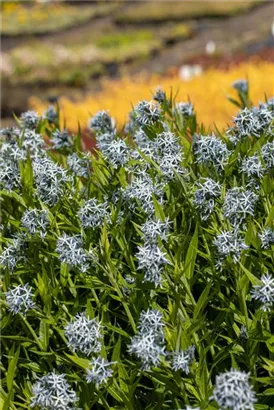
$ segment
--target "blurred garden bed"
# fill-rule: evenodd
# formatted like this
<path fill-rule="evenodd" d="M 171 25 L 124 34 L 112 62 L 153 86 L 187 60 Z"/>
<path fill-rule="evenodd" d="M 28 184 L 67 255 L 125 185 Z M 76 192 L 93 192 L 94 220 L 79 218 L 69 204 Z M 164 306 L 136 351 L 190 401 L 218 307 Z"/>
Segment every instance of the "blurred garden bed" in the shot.
<path fill-rule="evenodd" d="M 92 18 L 101 17 L 114 11 L 118 4 L 114 2 L 101 4 L 74 6 L 60 2 L 48 3 L 37 3 L 30 1 L 19 2 L 13 1 L 3 1 L 1 5 L 1 21 L 2 25 L 1 32 L 3 37 L 14 36 L 48 34 L 48 33 L 57 32 L 77 26 L 88 21 Z"/>
<path fill-rule="evenodd" d="M 115 21 L 120 24 L 136 24 L 161 23 L 169 21 L 173 21 L 195 19 L 207 17 L 226 17 L 235 15 L 241 12 L 244 12 L 257 5 L 261 2 L 253 0 L 237 1 L 209 1 L 205 0 L 203 1 L 159 1 L 156 6 L 155 1 L 143 1 L 132 4 L 126 10 L 121 12 L 117 11 Z"/>
<path fill-rule="evenodd" d="M 54 1 L 39 3 L 32 1 L 1 1 L 2 27 L 2 36 L 14 36 L 44 34 L 61 31 L 78 25 L 88 21 L 92 18 L 104 16 L 112 16 L 114 23 L 132 25 L 153 23 L 165 23 L 171 21 L 176 21 L 189 20 L 207 17 L 227 17 L 246 11 L 260 3 L 260 0 L 231 1 L 183 1 L 185 2 L 163 1 L 157 2 L 153 1 L 131 2 L 123 1 L 100 1 L 72 2 Z"/>
<path fill-rule="evenodd" d="M 81 1 L 77 2 L 51 1 L 47 3 L 23 2 L 2 2 L 2 98 L 1 116 L 12 118 L 12 114 L 24 111 L 31 96 L 35 96 L 40 100 L 48 101 L 51 97 L 61 96 L 76 100 L 101 91 L 101 79 L 110 78 L 118 80 L 129 75 L 134 76 L 142 70 L 166 78 L 165 74 L 175 70 L 177 76 L 179 67 L 184 64 L 208 66 L 217 66 L 222 61 L 228 60 L 231 65 L 237 52 L 244 56 L 241 61 L 253 54 L 253 45 L 270 46 L 273 42 L 271 35 L 272 13 L 272 4 L 260 1 L 195 1 L 186 2 L 154 1 L 139 2 L 127 1 L 114 2 L 110 1 Z M 213 44 L 216 49 L 211 55 L 205 55 L 207 44 Z M 248 56 L 244 53 L 249 47 Z M 259 3 L 263 7 L 256 7 Z"/>
<path fill-rule="evenodd" d="M 92 28 L 84 31 L 84 37 L 73 38 L 69 37 L 62 44 L 36 40 L 32 40 L 25 44 L 13 48 L 8 52 L 2 53 L 3 67 L 3 78 L 12 85 L 35 84 L 43 85 L 56 84 L 63 84 L 81 87 L 88 83 L 91 78 L 95 78 L 104 74 L 111 74 L 117 65 L 147 58 L 152 54 L 172 43 L 188 38 L 193 34 L 192 29 L 184 24 L 168 25 L 163 26 L 158 35 L 155 29 L 126 29 L 117 31 L 111 24 L 105 23 L 103 29 L 96 31 Z"/>

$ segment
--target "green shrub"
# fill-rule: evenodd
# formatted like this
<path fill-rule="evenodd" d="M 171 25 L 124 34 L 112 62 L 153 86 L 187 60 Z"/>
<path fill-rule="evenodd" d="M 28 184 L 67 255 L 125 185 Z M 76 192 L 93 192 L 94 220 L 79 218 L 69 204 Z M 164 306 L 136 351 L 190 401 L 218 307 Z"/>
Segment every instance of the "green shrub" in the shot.
<path fill-rule="evenodd" d="M 274 284 L 273 271 L 274 216 L 273 143 L 273 99 L 251 108 L 245 81 L 233 84 L 239 92 L 241 110 L 226 133 L 207 136 L 207 130 L 197 124 L 192 103 L 177 103 L 159 89 L 151 102 L 141 101 L 130 114 L 130 119 L 124 130 L 118 133 L 112 118 L 104 110 L 91 118 L 90 126 L 96 134 L 98 150 L 91 154 L 82 151 L 80 133 L 75 137 L 60 127 L 58 110 L 52 107 L 41 117 L 31 111 L 23 114 L 18 121 L 19 129 L 1 129 L 1 151 L 0 160 L 2 253 L 0 257 L 2 268 L 2 374 L 1 409 L 131 409 L 218 409 L 273 409 L 274 356 L 273 321 Z"/>

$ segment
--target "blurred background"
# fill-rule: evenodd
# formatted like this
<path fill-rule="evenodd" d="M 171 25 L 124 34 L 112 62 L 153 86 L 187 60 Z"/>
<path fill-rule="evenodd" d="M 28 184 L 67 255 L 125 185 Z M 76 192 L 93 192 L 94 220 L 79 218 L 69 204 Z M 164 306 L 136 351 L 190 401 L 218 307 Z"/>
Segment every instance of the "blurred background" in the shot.
<path fill-rule="evenodd" d="M 237 95 L 230 84 L 237 79 L 249 79 L 251 100 L 256 103 L 274 95 L 274 2 L 265 0 L 199 1 L 194 0 L 168 1 L 12 1 L 1 1 L 1 126 L 13 125 L 13 113 L 18 114 L 30 108 L 42 113 L 51 103 L 59 102 L 62 114 L 70 131 L 77 131 L 79 121 L 83 130 L 87 127 L 88 118 L 99 110 L 108 109 L 122 127 L 132 106 L 142 99 L 151 99 L 156 86 L 160 85 L 168 94 L 172 87 L 174 93 L 178 92 L 177 101 L 192 100 L 199 120 L 209 127 L 214 123 L 220 128 L 227 126 L 236 108 L 224 97 Z"/>

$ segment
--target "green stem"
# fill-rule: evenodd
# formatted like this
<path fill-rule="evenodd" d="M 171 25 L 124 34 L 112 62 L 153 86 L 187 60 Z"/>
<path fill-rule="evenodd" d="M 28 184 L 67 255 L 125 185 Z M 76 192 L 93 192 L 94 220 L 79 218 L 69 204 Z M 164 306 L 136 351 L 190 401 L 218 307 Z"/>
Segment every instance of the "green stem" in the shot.
<path fill-rule="evenodd" d="M 29 323 L 26 319 L 25 316 L 23 316 L 20 312 L 20 316 L 23 321 L 23 322 L 26 326 L 32 335 L 36 342 L 39 347 L 40 350 L 43 351 L 44 351 L 44 349 L 40 341 L 35 332 Z"/>
<path fill-rule="evenodd" d="M 116 291 L 126 312 L 129 320 L 134 331 L 136 334 L 137 329 L 132 315 L 126 303 L 123 301 L 124 297 L 118 285 L 117 284 L 113 275 L 111 272 L 108 272 L 108 274 L 110 281 L 112 285 Z"/>

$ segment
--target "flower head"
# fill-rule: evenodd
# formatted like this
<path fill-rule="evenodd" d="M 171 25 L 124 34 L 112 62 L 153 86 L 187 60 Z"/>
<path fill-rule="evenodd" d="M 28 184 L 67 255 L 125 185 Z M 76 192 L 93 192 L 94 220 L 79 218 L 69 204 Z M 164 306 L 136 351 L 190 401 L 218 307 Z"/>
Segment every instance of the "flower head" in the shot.
<path fill-rule="evenodd" d="M 153 97 L 154 100 L 160 103 L 164 102 L 166 98 L 166 93 L 161 89 L 162 88 L 158 86 L 155 90 Z"/>
<path fill-rule="evenodd" d="M 140 315 L 138 327 L 139 332 L 142 333 L 146 333 L 149 331 L 161 332 L 164 326 L 163 320 L 163 316 L 161 312 L 157 310 L 153 309 L 146 309 L 148 310 L 143 310 Z"/>
<path fill-rule="evenodd" d="M 194 194 L 193 204 L 200 214 L 202 220 L 207 220 L 213 211 L 215 204 L 215 199 L 219 197 L 221 193 L 221 185 L 217 182 L 210 178 L 205 178 L 197 183 L 197 188 Z"/>
<path fill-rule="evenodd" d="M 144 238 L 147 243 L 149 242 L 153 243 L 157 242 L 158 237 L 159 238 L 164 241 L 168 240 L 167 239 L 170 226 L 170 222 L 167 218 L 163 221 L 161 221 L 157 219 L 147 219 L 145 223 L 141 226 L 141 230 Z"/>
<path fill-rule="evenodd" d="M 54 150 L 55 149 L 62 149 L 71 148 L 73 145 L 72 138 L 70 134 L 69 134 L 67 130 L 59 131 L 61 130 L 57 130 L 52 133 L 52 135 L 51 142 Z"/>
<path fill-rule="evenodd" d="M 239 142 L 242 138 L 251 136 L 259 138 L 268 127 L 273 119 L 273 113 L 267 108 L 263 107 L 257 108 L 258 107 L 248 108 L 246 107 L 238 113 L 236 117 L 233 117 L 234 127 L 229 130 L 229 138 L 233 142 Z"/>
<path fill-rule="evenodd" d="M 61 237 L 58 238 L 57 242 L 56 251 L 59 255 L 60 261 L 63 263 L 67 263 L 73 267 L 77 267 L 84 272 L 88 269 L 90 260 L 90 256 L 87 252 L 83 247 L 83 239 L 78 235 L 70 236 L 64 233 Z"/>
<path fill-rule="evenodd" d="M 30 407 L 34 407 L 38 406 L 42 410 L 76 410 L 75 406 L 77 401 L 77 397 L 75 392 L 70 388 L 70 386 L 66 380 L 65 374 L 57 374 L 53 372 L 39 378 L 32 388 L 33 397 L 32 398 Z"/>
<path fill-rule="evenodd" d="M 39 134 L 37 133 L 33 130 L 25 130 L 24 133 L 22 141 L 22 149 L 25 151 L 30 153 L 31 158 L 35 158 L 39 155 L 43 155 L 44 153 L 43 149 L 45 148 L 45 143 L 43 137 Z"/>
<path fill-rule="evenodd" d="M 179 143 L 178 137 L 176 135 L 169 131 L 163 131 L 162 133 L 158 135 L 155 141 L 155 148 L 157 149 L 158 153 L 160 156 L 169 155 L 177 155 L 181 153 L 181 146 Z"/>
<path fill-rule="evenodd" d="M 21 115 L 19 119 L 21 123 L 22 127 L 31 129 L 35 129 L 38 123 L 40 118 L 37 112 L 33 111 L 27 111 Z"/>
<path fill-rule="evenodd" d="M 274 168 L 274 140 L 273 142 L 269 142 L 263 145 L 261 149 L 261 155 L 265 164 L 266 168 L 270 169 L 273 168 Z"/>
<path fill-rule="evenodd" d="M 193 105 L 189 102 L 178 102 L 180 103 L 176 103 L 175 107 L 176 111 L 182 115 L 182 116 L 186 118 L 193 117 L 194 115 L 194 109 Z"/>
<path fill-rule="evenodd" d="M 152 179 L 146 174 L 145 175 L 137 177 L 124 189 L 122 189 L 122 195 L 125 201 L 129 204 L 130 208 L 134 210 L 136 207 L 136 200 L 138 204 L 142 209 L 145 213 L 150 214 L 154 212 L 153 194 L 159 202 L 162 203 L 164 202 L 163 195 L 163 185 L 158 183 L 154 183 Z"/>
<path fill-rule="evenodd" d="M 107 133 L 99 134 L 97 135 L 96 140 L 96 147 L 102 151 L 102 152 L 107 151 L 108 147 L 115 141 L 115 135 L 114 133 L 106 132 Z"/>
<path fill-rule="evenodd" d="M 213 398 L 222 409 L 233 410 L 254 410 L 254 404 L 256 401 L 255 394 L 252 388 L 249 383 L 248 379 L 249 377 L 247 373 L 232 369 L 230 371 L 223 373 L 219 374 L 216 378 L 216 382 L 213 393 Z"/>
<path fill-rule="evenodd" d="M 142 364 L 142 370 L 149 370 L 152 366 L 156 367 L 160 364 L 161 356 L 165 356 L 165 348 L 162 342 L 162 339 L 158 341 L 158 335 L 153 333 L 154 332 L 150 331 L 142 334 L 138 334 L 132 337 L 130 346 L 128 347 L 129 353 L 134 354 L 141 360 Z"/>
<path fill-rule="evenodd" d="M 173 155 L 171 154 L 167 154 L 160 158 L 158 162 L 159 162 L 160 169 L 166 181 L 173 180 L 176 176 L 177 173 L 179 176 L 185 176 L 183 177 L 187 178 L 187 171 L 181 164 L 183 159 L 181 154 L 177 154 Z"/>
<path fill-rule="evenodd" d="M 88 177 L 90 173 L 90 161 L 86 158 L 80 158 L 77 154 L 73 153 L 74 154 L 69 155 L 67 159 L 67 164 L 69 168 L 76 176 L 81 177 L 88 178 Z"/>
<path fill-rule="evenodd" d="M 164 340 L 162 316 L 160 312 L 153 310 L 150 310 L 141 312 L 139 327 L 138 325 L 138 331 L 136 335 L 132 337 L 131 342 L 128 349 L 131 354 L 135 354 L 141 361 L 143 370 L 149 370 L 153 366 L 157 367 L 159 364 L 162 356 L 166 355 L 165 351 Z"/>
<path fill-rule="evenodd" d="M 11 140 L 3 143 L 1 147 L 1 151 L 0 156 L 1 154 L 1 160 L 15 162 L 16 164 L 18 160 L 26 160 L 27 156 L 26 154 L 26 150 L 19 147 L 18 143 L 19 142 L 15 140 Z"/>
<path fill-rule="evenodd" d="M 134 161 L 138 161 L 138 163 L 133 165 L 129 164 L 126 168 L 130 169 L 133 174 L 136 173 L 139 177 L 142 172 L 144 176 L 146 176 L 147 170 L 151 168 L 151 163 L 145 159 L 144 160 L 143 154 L 150 159 L 157 161 L 158 157 L 157 148 L 155 141 L 148 138 L 144 131 L 141 128 L 133 134 L 133 139 L 137 148 L 131 151 L 131 157 Z"/>
<path fill-rule="evenodd" d="M 260 239 L 262 244 L 262 248 L 265 249 L 270 248 L 271 245 L 274 244 L 274 230 L 270 228 L 265 228 L 259 236 Z"/>
<path fill-rule="evenodd" d="M 111 368 L 111 366 L 115 363 L 113 362 L 109 362 L 103 358 L 99 357 L 97 358 L 92 358 L 90 362 L 91 369 L 88 370 L 86 377 L 87 382 L 90 383 L 94 383 L 98 386 L 99 386 L 104 383 L 112 376 L 113 372 Z"/>
<path fill-rule="evenodd" d="M 136 255 L 136 258 L 138 262 L 138 270 L 144 270 L 144 282 L 151 282 L 155 284 L 155 287 L 159 285 L 162 279 L 161 274 L 165 265 L 170 262 L 166 259 L 166 254 L 163 252 L 161 250 L 157 245 L 149 243 L 145 243 L 147 244 L 138 247 L 138 251 Z"/>
<path fill-rule="evenodd" d="M 235 231 L 222 231 L 215 239 L 213 243 L 217 248 L 221 261 L 228 256 L 232 257 L 234 263 L 237 263 L 240 259 L 242 251 L 248 249 L 248 247 L 242 238 L 240 238 L 238 233 L 235 229 Z"/>
<path fill-rule="evenodd" d="M 95 198 L 92 198 L 84 203 L 84 205 L 79 209 L 78 216 L 81 222 L 81 226 L 84 228 L 90 228 L 94 229 L 103 225 L 105 220 L 109 221 L 109 207 L 107 202 L 101 203 Z"/>
<path fill-rule="evenodd" d="M 49 122 L 50 123 L 55 123 L 57 120 L 58 119 L 58 115 L 54 106 L 50 105 L 44 113 L 43 116 L 43 118 L 47 119 Z"/>
<path fill-rule="evenodd" d="M 227 162 L 230 152 L 227 147 L 225 143 L 224 143 L 219 139 L 213 135 L 211 136 L 195 136 L 193 144 L 193 151 L 196 158 L 196 163 L 206 165 L 211 164 L 217 169 L 223 169 Z"/>
<path fill-rule="evenodd" d="M 245 157 L 242 162 L 241 169 L 241 171 L 249 177 L 258 177 L 260 178 L 263 174 L 264 170 L 262 165 L 257 154 L 254 155 L 249 157 Z"/>
<path fill-rule="evenodd" d="M 261 277 L 261 285 L 254 285 L 252 290 L 251 292 L 252 298 L 253 298 L 262 302 L 263 306 L 262 305 L 262 310 L 266 311 L 270 310 L 272 305 L 274 302 L 274 276 L 273 278 L 270 274 L 266 274 Z"/>
<path fill-rule="evenodd" d="M 258 195 L 256 195 L 253 191 L 249 190 L 245 190 L 241 187 L 236 187 L 227 191 L 224 202 L 223 207 L 224 216 L 233 224 L 238 224 L 242 222 L 248 215 L 254 216 L 255 208 L 256 203 L 258 199 Z"/>
<path fill-rule="evenodd" d="M 71 178 L 68 174 L 66 170 L 56 163 L 50 159 L 46 157 L 37 157 L 33 162 L 33 168 L 36 186 L 38 197 L 45 203 L 51 206 L 56 204 L 64 193 L 68 182 L 70 182 Z"/>
<path fill-rule="evenodd" d="M 179 351 L 173 353 L 172 364 L 172 369 L 176 371 L 181 370 L 185 372 L 188 375 L 190 371 L 189 366 L 190 364 L 193 360 L 195 356 L 195 346 L 190 346 L 188 349 Z"/>
<path fill-rule="evenodd" d="M 42 136 L 34 131 L 35 130 L 25 129 L 22 134 L 22 136 L 16 135 L 15 137 L 4 142 L 1 147 L 1 158 L 5 159 L 5 161 L 13 161 L 17 163 L 18 160 L 26 160 L 28 152 L 31 158 L 35 158 L 39 155 L 43 155 L 43 149 L 45 148 L 45 144 Z"/>
<path fill-rule="evenodd" d="M 31 210 L 26 210 L 23 215 L 21 221 L 23 227 L 27 229 L 30 234 L 34 234 L 38 233 L 42 237 L 46 235 L 46 230 L 49 224 L 48 214 L 47 211 L 43 210 L 35 209 L 29 209 Z"/>
<path fill-rule="evenodd" d="M 15 268 L 20 262 L 24 262 L 26 261 L 25 250 L 25 243 L 22 239 L 22 238 L 17 237 L 19 238 L 14 238 L 12 243 L 9 243 L 7 247 L 5 248 L 0 256 L 0 265 L 7 267 L 11 272 L 13 272 Z"/>
<path fill-rule="evenodd" d="M 246 80 L 240 79 L 235 81 L 230 85 L 234 88 L 234 89 L 241 92 L 245 94 L 248 92 L 248 81 Z"/>
<path fill-rule="evenodd" d="M 7 127 L 5 128 L 1 128 L 0 131 L 0 135 L 2 140 L 4 138 L 5 141 L 10 141 L 8 142 L 14 141 L 20 136 L 21 132 L 22 131 L 18 128 L 14 127 Z"/>
<path fill-rule="evenodd" d="M 8 160 L 0 157 L 0 189 L 3 189 L 8 191 L 12 191 L 20 187 L 21 185 L 21 179 L 19 167 L 18 162 L 15 160 Z"/>
<path fill-rule="evenodd" d="M 6 293 L 6 300 L 8 305 L 8 309 L 14 314 L 20 313 L 24 314 L 29 310 L 35 307 L 35 303 L 33 301 L 34 295 L 32 291 L 32 288 L 27 284 L 23 285 L 19 285 L 9 289 Z"/>
<path fill-rule="evenodd" d="M 129 147 L 127 145 L 124 140 L 118 139 L 120 140 L 114 140 L 109 143 L 110 144 L 101 145 L 101 150 L 104 158 L 108 160 L 111 165 L 115 168 L 117 168 L 121 166 L 125 166 L 128 161 L 130 157 L 129 151 Z"/>
<path fill-rule="evenodd" d="M 161 114 L 161 110 L 159 104 L 152 100 L 153 101 L 147 101 L 143 100 L 138 103 L 135 107 L 135 119 L 136 123 L 140 126 L 148 126 L 153 124 L 158 121 L 159 121 Z"/>
<path fill-rule="evenodd" d="M 95 131 L 97 135 L 108 134 L 113 134 L 113 133 L 115 129 L 115 124 L 113 120 L 109 115 L 108 112 L 103 110 L 98 112 L 90 119 L 89 124 L 90 128 L 94 130 Z"/>
<path fill-rule="evenodd" d="M 77 351 L 82 353 L 88 356 L 92 353 L 96 353 L 100 352 L 102 345 L 101 341 L 102 339 L 102 327 L 100 323 L 95 319 L 90 319 L 85 313 L 81 313 L 76 315 L 74 319 L 66 325 L 65 330 L 65 335 L 68 340 L 68 345 L 73 351 Z"/>
<path fill-rule="evenodd" d="M 138 148 L 144 152 L 145 155 L 146 153 L 151 151 L 152 152 L 154 151 L 156 147 L 154 146 L 156 145 L 153 140 L 149 139 L 143 129 L 140 129 L 133 134 L 133 139 Z"/>

